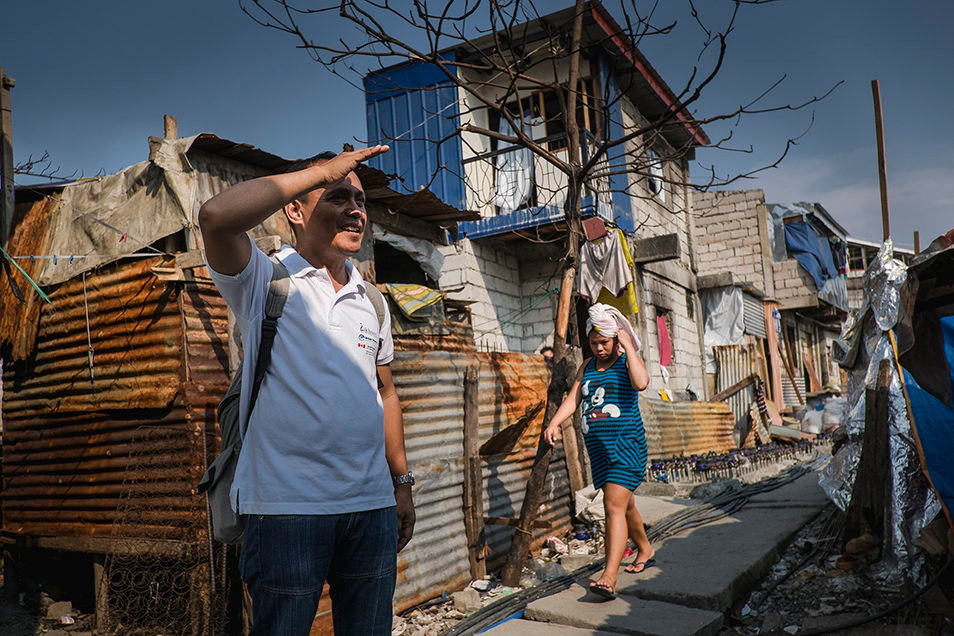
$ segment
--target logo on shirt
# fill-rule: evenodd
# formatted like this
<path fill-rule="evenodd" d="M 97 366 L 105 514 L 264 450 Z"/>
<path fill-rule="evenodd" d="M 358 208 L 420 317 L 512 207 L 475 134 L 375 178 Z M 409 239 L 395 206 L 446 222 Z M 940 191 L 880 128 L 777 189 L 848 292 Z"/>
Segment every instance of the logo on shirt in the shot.
<path fill-rule="evenodd" d="M 365 334 L 362 328 L 362 333 L 359 333 L 357 340 L 357 347 L 363 350 L 370 357 L 375 357 L 377 352 L 378 339 Z"/>
<path fill-rule="evenodd" d="M 378 334 L 378 330 L 369 328 L 365 326 L 363 322 L 359 322 L 359 329 L 360 333 L 370 336 L 374 336 L 376 340 Z"/>

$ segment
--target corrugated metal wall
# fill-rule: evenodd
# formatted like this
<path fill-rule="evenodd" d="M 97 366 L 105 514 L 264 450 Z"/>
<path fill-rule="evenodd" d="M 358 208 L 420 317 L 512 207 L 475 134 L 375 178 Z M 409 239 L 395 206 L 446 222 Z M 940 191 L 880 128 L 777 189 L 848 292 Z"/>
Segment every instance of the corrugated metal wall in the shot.
<path fill-rule="evenodd" d="M 203 440 L 181 390 L 183 320 L 176 288 L 157 280 L 150 270 L 160 259 L 143 259 L 106 266 L 86 276 L 85 295 L 83 278 L 68 281 L 51 292 L 52 306 L 44 306 L 39 323 L 35 356 L 28 361 L 4 368 L 3 500 L 3 531 L 36 536 L 94 536 L 196 539 L 197 515 L 204 515 L 204 503 L 190 494 L 204 463 Z M 91 380 L 87 341 L 87 302 L 94 366 Z"/>
<path fill-rule="evenodd" d="M 479 362 L 479 435 L 481 443 L 517 420 L 531 406 L 545 398 L 546 371 L 539 356 L 516 354 L 490 354 L 398 351 L 391 367 L 403 409 L 408 463 L 419 479 L 414 491 L 417 520 L 414 539 L 399 556 L 399 575 L 395 606 L 406 607 L 449 590 L 457 589 L 470 580 L 463 516 L 463 377 L 469 364 Z M 484 514 L 490 516 L 518 517 L 543 417 L 541 413 L 531 422 L 510 455 L 489 457 L 484 463 Z M 569 526 L 570 498 L 565 462 L 561 451 L 554 454 L 546 484 L 540 518 L 552 522 L 551 528 L 536 530 L 537 545 L 550 533 L 562 534 Z M 487 533 L 491 566 L 500 562 L 509 546 L 512 529 L 488 526 Z"/>
<path fill-rule="evenodd" d="M 724 390 L 752 374 L 758 371 L 748 348 L 744 345 L 726 345 L 713 347 L 717 367 L 716 382 L 716 392 Z M 740 431 L 747 430 L 747 422 L 750 405 L 755 398 L 753 385 L 749 385 L 726 400 L 735 418 L 736 429 Z"/>
<path fill-rule="evenodd" d="M 732 434 L 735 424 L 735 415 L 724 402 L 666 402 L 656 398 L 641 396 L 639 400 L 641 413 L 647 438 L 648 456 L 653 459 L 697 453 L 724 452 L 737 446 Z"/>
<path fill-rule="evenodd" d="M 757 298 L 747 293 L 743 292 L 744 332 L 762 338 L 767 338 L 763 302 Z"/>
<path fill-rule="evenodd" d="M 369 165 L 386 173 L 399 175 L 403 180 L 403 187 L 398 191 L 416 191 L 425 186 L 443 202 L 460 209 L 467 209 L 464 195 L 461 142 L 459 135 L 454 136 L 458 126 L 458 97 L 456 85 L 448 81 L 441 72 L 431 73 L 426 70 L 432 65 L 419 64 L 420 71 L 415 78 L 414 69 L 390 70 L 364 80 L 376 83 L 377 89 L 366 92 L 366 113 L 369 144 L 390 144 L 391 151 L 370 160 Z M 438 147 L 437 140 L 446 140 Z M 382 92 L 383 85 L 391 89 Z"/>

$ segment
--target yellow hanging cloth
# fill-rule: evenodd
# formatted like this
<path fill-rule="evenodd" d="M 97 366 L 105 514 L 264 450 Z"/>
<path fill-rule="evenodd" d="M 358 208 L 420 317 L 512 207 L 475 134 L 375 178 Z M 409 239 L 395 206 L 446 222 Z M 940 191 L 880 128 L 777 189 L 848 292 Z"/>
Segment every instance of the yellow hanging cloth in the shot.
<path fill-rule="evenodd" d="M 609 305 L 616 308 L 622 313 L 627 316 L 633 315 L 638 313 L 637 301 L 634 283 L 630 282 L 618 297 L 605 288 L 602 288 L 599 296 L 597 302 Z M 622 247 L 627 265 L 635 277 L 633 260 L 628 247 L 628 243 L 626 237 L 620 229 L 612 227 L 609 231 L 617 232 L 619 241 Z"/>

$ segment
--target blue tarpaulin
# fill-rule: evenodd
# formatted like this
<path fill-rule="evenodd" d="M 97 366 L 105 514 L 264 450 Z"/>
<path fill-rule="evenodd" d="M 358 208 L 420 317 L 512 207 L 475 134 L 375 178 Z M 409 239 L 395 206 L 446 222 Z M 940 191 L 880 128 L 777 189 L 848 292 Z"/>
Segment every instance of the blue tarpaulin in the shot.
<path fill-rule="evenodd" d="M 926 472 L 944 507 L 951 522 L 951 513 L 954 508 L 954 463 L 951 459 L 954 455 L 954 408 L 949 407 L 920 387 L 909 372 L 904 370 L 904 379 L 911 406 L 914 424 Z M 948 316 L 940 320 L 945 352 L 952 389 L 954 391 L 954 316 Z"/>
<path fill-rule="evenodd" d="M 838 273 L 833 259 L 831 247 L 827 238 L 821 234 L 806 221 L 792 221 L 785 224 L 785 240 L 789 252 L 812 277 L 818 289 L 822 289 L 826 281 L 837 277 Z"/>

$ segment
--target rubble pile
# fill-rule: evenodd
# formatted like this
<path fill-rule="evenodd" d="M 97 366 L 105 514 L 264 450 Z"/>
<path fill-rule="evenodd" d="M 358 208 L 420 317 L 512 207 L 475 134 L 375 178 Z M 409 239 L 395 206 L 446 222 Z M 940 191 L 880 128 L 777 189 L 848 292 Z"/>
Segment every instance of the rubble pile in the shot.
<path fill-rule="evenodd" d="M 483 579 L 474 580 L 463 590 L 440 596 L 408 610 L 394 617 L 392 625 L 392 636 L 437 636 L 445 631 L 454 627 L 461 619 L 483 607 L 521 590 L 524 588 L 503 586 L 497 577 L 489 576 Z"/>
<path fill-rule="evenodd" d="M 490 575 L 486 578 L 473 581 L 463 590 L 443 595 L 406 611 L 395 617 L 392 627 L 392 636 L 436 636 L 453 627 L 469 614 L 526 588 L 533 587 L 566 575 L 602 557 L 604 536 L 601 523 L 589 525 L 578 524 L 562 539 L 551 535 L 536 556 L 529 560 L 522 573 L 519 587 L 504 586 L 496 576 Z M 627 557 L 632 553 L 628 547 Z"/>

